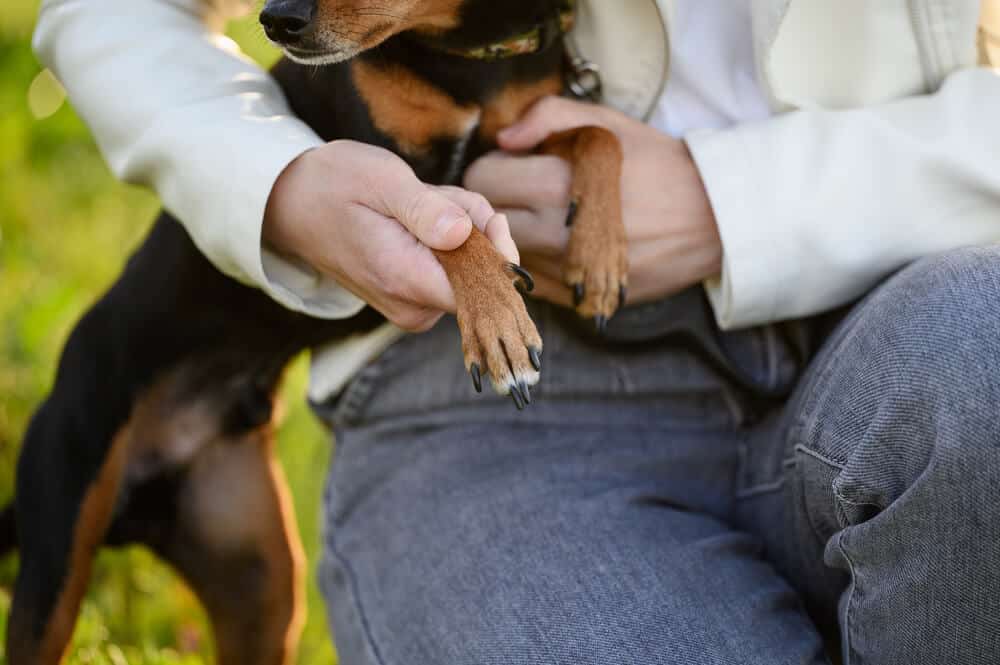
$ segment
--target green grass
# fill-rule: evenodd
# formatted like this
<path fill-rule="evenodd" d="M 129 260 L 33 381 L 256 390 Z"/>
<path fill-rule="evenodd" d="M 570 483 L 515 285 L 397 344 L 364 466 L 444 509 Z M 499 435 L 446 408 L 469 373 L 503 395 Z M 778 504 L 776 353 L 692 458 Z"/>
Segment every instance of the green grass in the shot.
<path fill-rule="evenodd" d="M 40 120 L 34 113 L 47 113 L 59 102 L 50 80 L 40 78 L 29 106 L 29 89 L 42 70 L 29 47 L 38 0 L 7 0 L 0 15 L 0 501 L 10 498 L 18 446 L 31 413 L 51 386 L 58 353 L 71 327 L 90 303 L 111 283 L 129 253 L 143 237 L 159 205 L 152 194 L 117 183 L 107 170 L 88 132 L 68 104 Z M 211 634 L 199 605 L 180 580 L 146 551 L 135 548 L 105 552 L 99 557 L 71 647 L 69 663 L 108 665 L 188 665 L 211 662 Z M 279 454 L 293 492 L 299 524 L 313 573 L 319 537 L 318 505 L 330 447 L 329 438 L 304 407 L 305 363 L 300 359 L 290 376 L 285 397 L 289 412 L 279 437 Z M 335 663 L 314 578 L 309 577 L 309 615 L 298 663 L 311 665 Z M 233 26 L 230 34 L 254 57 L 266 64 L 276 56 L 264 41 L 251 18 Z M 16 561 L 0 562 L 0 629 L 5 625 Z"/>

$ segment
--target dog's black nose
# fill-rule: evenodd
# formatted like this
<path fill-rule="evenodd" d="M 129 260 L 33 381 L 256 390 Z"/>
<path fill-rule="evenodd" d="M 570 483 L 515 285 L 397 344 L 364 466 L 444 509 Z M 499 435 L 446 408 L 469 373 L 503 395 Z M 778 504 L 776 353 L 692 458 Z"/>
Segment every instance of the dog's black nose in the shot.
<path fill-rule="evenodd" d="M 312 22 L 314 0 L 269 0 L 260 15 L 259 19 L 269 39 L 278 43 L 288 45 L 298 43 Z"/>

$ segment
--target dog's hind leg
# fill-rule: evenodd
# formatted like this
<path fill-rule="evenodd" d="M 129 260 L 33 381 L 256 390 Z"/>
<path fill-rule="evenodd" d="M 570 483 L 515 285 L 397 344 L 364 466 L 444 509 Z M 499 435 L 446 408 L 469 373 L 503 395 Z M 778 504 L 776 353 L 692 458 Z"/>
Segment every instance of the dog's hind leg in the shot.
<path fill-rule="evenodd" d="M 54 665 L 60 662 L 72 635 L 80 605 L 90 577 L 92 562 L 111 521 L 127 456 L 128 429 L 122 429 L 114 438 L 95 474 L 89 477 L 80 467 L 90 468 L 79 449 L 66 455 L 66 447 L 59 444 L 57 455 L 45 446 L 54 442 L 44 430 L 55 421 L 46 421 L 44 409 L 26 440 L 18 472 L 17 523 L 21 562 L 8 624 L 7 657 L 10 665 Z"/>
<path fill-rule="evenodd" d="M 17 549 L 16 518 L 15 509 L 13 502 L 0 511 L 0 558 Z"/>
<path fill-rule="evenodd" d="M 234 438 L 217 440 L 206 447 L 192 462 L 177 486 L 175 522 L 168 538 L 153 547 L 185 576 L 208 611 L 214 628 L 219 665 L 284 665 L 292 663 L 304 618 L 302 591 L 303 556 L 287 486 L 274 458 L 270 426 Z"/>
<path fill-rule="evenodd" d="M 93 559 L 112 521 L 128 456 L 130 404 L 128 382 L 122 379 L 121 338 L 115 336 L 115 314 L 105 301 L 93 307 L 72 332 L 61 357 L 54 390 L 33 417 L 22 445 L 17 468 L 15 500 L 17 539 L 20 555 L 20 568 L 15 586 L 7 632 L 7 658 L 10 665 L 53 665 L 60 661 L 72 635 L 78 611 L 90 577 Z"/>

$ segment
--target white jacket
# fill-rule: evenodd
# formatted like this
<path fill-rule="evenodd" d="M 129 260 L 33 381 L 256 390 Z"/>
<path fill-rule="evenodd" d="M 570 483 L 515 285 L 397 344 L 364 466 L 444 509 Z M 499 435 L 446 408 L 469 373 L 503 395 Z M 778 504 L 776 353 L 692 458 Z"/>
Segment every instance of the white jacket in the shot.
<path fill-rule="evenodd" d="M 724 242 L 724 267 L 721 277 L 706 285 L 721 326 L 732 328 L 808 315 L 846 303 L 867 291 L 883 277 L 917 257 L 959 246 L 1000 241 L 1000 76 L 975 64 L 980 0 L 756 0 L 753 25 L 759 77 L 777 115 L 767 121 L 719 131 L 696 132 L 686 138 L 707 186 Z M 260 246 L 263 210 L 273 182 L 290 160 L 321 141 L 290 113 L 277 85 L 218 32 L 224 21 L 246 5 L 240 0 L 44 0 L 35 36 L 35 51 L 63 83 L 118 178 L 152 187 L 187 228 L 203 252 L 225 273 L 263 289 L 288 307 L 331 319 L 353 315 L 363 304 L 333 282 L 282 260 Z M 697 0 L 584 0 L 573 40 L 578 50 L 602 66 L 609 103 L 636 117 L 645 117 L 659 97 L 668 76 L 668 39 L 672 3 Z"/>

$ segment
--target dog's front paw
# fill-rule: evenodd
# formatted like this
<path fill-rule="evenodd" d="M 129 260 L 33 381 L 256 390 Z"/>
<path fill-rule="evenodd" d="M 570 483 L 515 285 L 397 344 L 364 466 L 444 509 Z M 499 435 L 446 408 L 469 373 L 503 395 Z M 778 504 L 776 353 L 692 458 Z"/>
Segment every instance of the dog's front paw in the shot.
<path fill-rule="evenodd" d="M 493 267 L 484 271 L 493 275 L 484 277 L 496 284 L 475 297 L 459 303 L 458 318 L 462 339 L 465 363 L 477 391 L 482 391 L 482 377 L 487 374 L 496 392 L 510 396 L 519 410 L 531 403 L 530 387 L 536 385 L 540 378 L 542 341 L 512 280 L 515 276 L 521 280 L 522 289 L 530 291 L 530 276 L 518 266 L 507 264 L 497 269 Z"/>
<path fill-rule="evenodd" d="M 455 292 L 465 365 L 471 376 L 475 389 L 481 392 L 484 378 L 488 378 L 497 392 L 503 395 L 510 395 L 519 410 L 532 402 L 530 388 L 540 380 L 542 340 L 519 292 L 532 290 L 533 285 L 530 275 L 520 267 L 505 261 L 483 234 L 474 232 L 466 244 L 454 252 L 438 253 Z"/>

